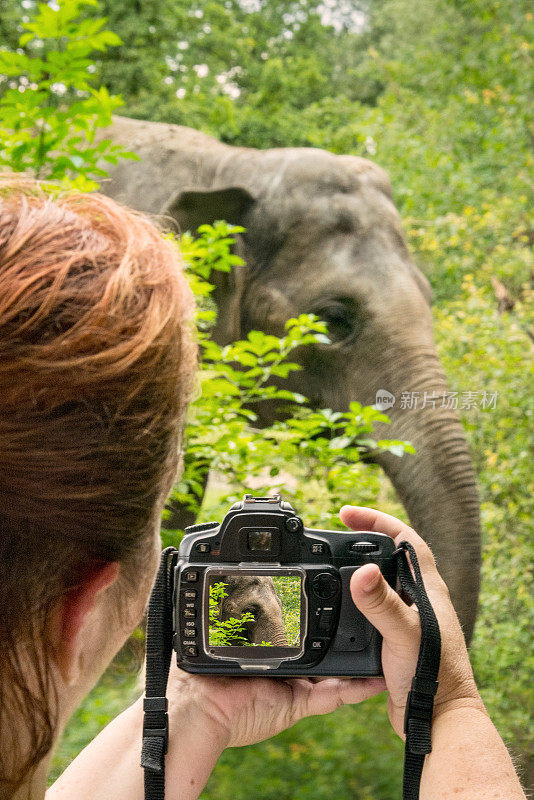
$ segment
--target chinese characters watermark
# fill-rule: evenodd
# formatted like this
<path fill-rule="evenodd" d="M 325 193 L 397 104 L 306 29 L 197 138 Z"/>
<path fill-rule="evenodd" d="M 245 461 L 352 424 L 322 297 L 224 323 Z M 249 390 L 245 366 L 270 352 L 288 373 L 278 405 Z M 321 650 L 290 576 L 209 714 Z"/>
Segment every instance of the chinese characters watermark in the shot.
<path fill-rule="evenodd" d="M 489 392 L 485 390 L 479 391 L 450 391 L 438 393 L 431 391 L 402 391 L 399 400 L 398 408 L 402 410 L 414 410 L 428 408 L 435 409 L 439 408 L 460 410 L 483 409 L 481 410 L 495 409 L 498 398 L 498 392 Z M 389 391 L 381 389 L 376 392 L 375 407 L 383 412 L 392 407 L 397 403 L 397 398 Z"/>

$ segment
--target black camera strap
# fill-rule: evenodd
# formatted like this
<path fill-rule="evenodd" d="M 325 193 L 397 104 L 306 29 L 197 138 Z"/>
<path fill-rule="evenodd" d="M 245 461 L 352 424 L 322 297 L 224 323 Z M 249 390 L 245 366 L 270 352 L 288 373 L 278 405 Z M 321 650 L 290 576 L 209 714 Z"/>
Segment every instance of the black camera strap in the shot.
<path fill-rule="evenodd" d="M 165 800 L 165 757 L 168 748 L 169 730 L 166 693 L 172 654 L 173 620 L 172 592 L 173 588 L 173 570 L 179 552 L 173 547 L 168 547 L 162 551 L 160 564 L 149 602 L 146 635 L 146 669 L 141 764 L 144 771 L 145 800 Z"/>
<path fill-rule="evenodd" d="M 421 626 L 421 640 L 416 670 L 407 699 L 404 722 L 405 744 L 405 754 L 403 784 L 403 800 L 419 800 L 421 777 L 426 754 L 431 753 L 431 729 L 434 701 L 438 686 L 438 677 L 441 655 L 441 639 L 439 625 L 426 591 L 415 550 L 409 542 L 403 541 L 395 552 L 398 558 L 398 573 L 402 590 L 414 603 L 419 611 Z M 413 576 L 410 567 L 410 562 L 413 570 Z"/>
<path fill-rule="evenodd" d="M 162 552 L 161 561 L 149 604 L 146 637 L 146 680 L 141 765 L 144 771 L 145 800 L 165 800 L 165 757 L 168 747 L 169 731 L 166 692 L 172 652 L 173 623 L 172 580 L 178 553 L 175 548 L 169 547 Z M 421 621 L 421 642 L 416 670 L 407 699 L 404 727 L 406 737 L 403 788 L 403 800 L 419 800 L 420 781 L 426 754 L 431 752 L 431 726 L 441 654 L 441 640 L 438 622 L 425 589 L 416 554 L 412 545 L 404 540 L 394 554 L 398 557 L 398 573 L 402 589 L 418 608 Z"/>

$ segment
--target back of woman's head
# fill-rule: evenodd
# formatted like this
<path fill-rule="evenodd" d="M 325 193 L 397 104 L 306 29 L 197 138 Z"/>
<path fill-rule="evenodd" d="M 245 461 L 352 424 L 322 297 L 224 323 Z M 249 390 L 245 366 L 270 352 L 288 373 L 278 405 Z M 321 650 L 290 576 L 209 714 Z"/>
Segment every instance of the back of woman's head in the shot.
<path fill-rule="evenodd" d="M 0 730 L 6 731 L 13 714 L 23 713 L 29 729 L 21 733 L 29 761 L 1 753 L 0 786 L 16 785 L 25 769 L 38 761 L 50 747 L 54 725 L 49 700 L 52 689 L 43 644 L 47 613 L 92 565 L 118 561 L 135 573 L 169 477 L 177 462 L 182 422 L 197 357 L 192 330 L 192 298 L 174 244 L 164 240 L 149 220 L 97 194 L 48 197 L 33 181 L 0 175 Z M 22 654 L 32 653 L 30 678 Z"/>

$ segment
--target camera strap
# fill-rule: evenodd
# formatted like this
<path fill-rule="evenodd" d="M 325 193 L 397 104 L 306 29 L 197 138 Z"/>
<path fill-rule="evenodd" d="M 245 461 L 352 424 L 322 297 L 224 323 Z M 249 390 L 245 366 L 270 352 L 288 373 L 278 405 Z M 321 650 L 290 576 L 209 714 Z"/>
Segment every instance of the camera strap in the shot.
<path fill-rule="evenodd" d="M 144 770 L 145 800 L 165 800 L 165 756 L 168 748 L 169 732 L 166 691 L 172 654 L 173 620 L 173 573 L 179 552 L 174 547 L 168 547 L 162 552 L 160 565 L 149 603 L 146 636 L 146 675 L 141 765 Z M 431 727 L 441 652 L 441 640 L 438 622 L 425 589 L 415 550 L 411 544 L 404 540 L 395 552 L 398 559 L 398 573 L 402 590 L 415 604 L 419 612 L 421 623 L 421 641 L 417 665 L 406 705 L 404 728 L 406 738 L 403 786 L 403 800 L 419 800 L 420 782 L 426 754 L 431 752 Z"/>
<path fill-rule="evenodd" d="M 141 762 L 144 773 L 145 800 L 164 800 L 165 792 L 165 756 L 167 752 L 169 735 L 168 706 L 166 695 L 172 652 L 173 622 L 173 606 L 172 599 L 174 566 L 179 552 L 173 547 L 168 547 L 162 551 L 160 564 L 149 602 L 146 633 L 146 669 Z"/>
<path fill-rule="evenodd" d="M 438 686 L 438 677 L 441 655 L 441 636 L 438 622 L 426 591 L 415 550 L 409 542 L 403 540 L 395 552 L 398 559 L 398 573 L 402 590 L 413 601 L 419 612 L 421 627 L 421 640 L 416 670 L 407 699 L 404 722 L 405 744 L 405 752 L 403 786 L 403 800 L 419 800 L 421 777 L 426 754 L 431 753 L 431 729 L 434 701 Z M 413 576 L 410 567 L 410 562 L 413 570 Z"/>

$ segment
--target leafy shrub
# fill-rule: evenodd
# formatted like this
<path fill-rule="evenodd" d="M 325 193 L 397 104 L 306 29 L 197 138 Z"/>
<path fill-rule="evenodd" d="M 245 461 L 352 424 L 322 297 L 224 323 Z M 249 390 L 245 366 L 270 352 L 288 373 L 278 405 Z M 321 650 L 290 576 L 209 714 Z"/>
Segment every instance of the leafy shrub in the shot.
<path fill-rule="evenodd" d="M 437 345 L 445 367 L 458 390 L 484 389 L 497 396 L 495 408 L 485 410 L 478 406 L 462 412 L 479 479 L 483 533 L 482 587 L 479 612 L 472 649 L 472 659 L 478 684 L 491 716 L 504 738 L 525 752 L 532 752 L 532 741 L 525 712 L 534 702 L 533 682 L 534 661 L 529 644 L 534 623 L 533 579 L 534 545 L 532 538 L 532 520 L 534 516 L 534 484 L 529 446 L 534 418 L 534 409 L 529 362 L 532 347 L 529 331 L 530 309 L 519 302 L 513 312 L 498 314 L 492 293 L 483 280 L 467 274 L 462 283 L 462 298 L 435 312 Z"/>
<path fill-rule="evenodd" d="M 105 19 L 81 19 L 80 15 L 87 6 L 97 6 L 97 0 L 60 0 L 57 4 L 40 3 L 33 18 L 21 22 L 24 33 L 20 36 L 17 50 L 13 52 L 0 47 L 0 78 L 7 82 L 5 87 L 0 83 L 0 163 L 15 171 L 32 170 L 36 177 L 62 181 L 83 190 L 98 188 L 95 178 L 106 177 L 106 172 L 99 162 L 104 160 L 115 164 L 119 157 L 137 158 L 108 140 L 94 144 L 96 129 L 110 125 L 112 112 L 122 104 L 121 98 L 109 94 L 105 86 L 95 87 L 95 71 L 91 54 L 122 43 L 114 32 L 103 29 Z"/>
<path fill-rule="evenodd" d="M 244 625 L 248 622 L 253 622 L 255 618 L 251 612 L 245 612 L 240 618 L 230 618 L 227 620 L 220 620 L 220 605 L 224 599 L 229 594 L 225 591 L 227 584 L 220 582 L 209 586 L 209 644 L 215 646 L 225 646 L 229 645 L 238 646 L 246 646 L 251 644 L 244 635 L 245 631 Z"/>

